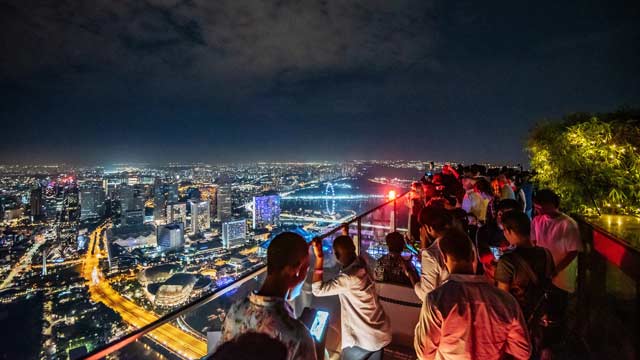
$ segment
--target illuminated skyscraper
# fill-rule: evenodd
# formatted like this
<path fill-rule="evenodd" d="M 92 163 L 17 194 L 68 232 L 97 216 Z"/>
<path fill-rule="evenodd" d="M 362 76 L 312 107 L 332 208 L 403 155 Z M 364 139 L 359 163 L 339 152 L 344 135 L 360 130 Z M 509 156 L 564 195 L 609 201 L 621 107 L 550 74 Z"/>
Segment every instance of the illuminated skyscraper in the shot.
<path fill-rule="evenodd" d="M 102 187 L 96 184 L 97 185 L 87 185 L 82 187 L 80 191 L 80 219 L 82 220 L 90 218 L 97 218 L 104 215 L 104 211 L 105 193 Z"/>
<path fill-rule="evenodd" d="M 182 223 L 174 223 L 166 225 L 162 226 L 159 226 L 157 230 L 157 246 L 164 250 L 169 250 L 184 247 L 184 228 Z"/>
<path fill-rule="evenodd" d="M 197 234 L 205 230 L 210 229 L 210 205 L 209 201 L 195 201 L 191 200 L 189 204 L 191 212 L 191 230 L 193 234 Z"/>
<path fill-rule="evenodd" d="M 217 186 L 213 185 L 206 185 L 202 186 L 199 186 L 198 189 L 200 193 L 200 200 L 206 200 L 210 201 L 211 218 L 216 218 L 217 204 Z"/>
<path fill-rule="evenodd" d="M 121 225 L 131 227 L 142 226 L 144 221 L 144 206 L 143 199 L 139 191 L 132 186 L 124 184 L 120 184 L 117 189 L 117 198 L 120 202 L 121 210 Z"/>
<path fill-rule="evenodd" d="M 166 204 L 164 194 L 164 188 L 160 180 L 161 179 L 156 179 L 154 187 L 154 207 L 153 216 L 155 221 L 161 221 L 165 219 L 165 214 L 164 212 Z"/>
<path fill-rule="evenodd" d="M 166 208 L 166 217 L 167 223 L 174 223 L 178 222 L 183 224 L 183 227 L 186 227 L 187 219 L 187 203 L 174 203 L 172 204 L 168 204 Z"/>
<path fill-rule="evenodd" d="M 217 195 L 217 216 L 218 220 L 222 222 L 226 221 L 230 219 L 232 215 L 232 191 L 230 185 L 223 185 L 218 188 Z"/>
<path fill-rule="evenodd" d="M 154 220 L 159 221 L 165 220 L 167 215 L 165 211 L 168 204 L 177 203 L 179 199 L 178 184 L 163 184 L 160 179 L 156 179 L 154 186 Z"/>
<path fill-rule="evenodd" d="M 121 204 L 121 208 L 123 212 L 131 210 L 144 210 L 144 202 L 142 197 L 138 190 L 134 186 L 123 184 L 117 187 L 117 198 Z"/>
<path fill-rule="evenodd" d="M 61 216 L 61 221 L 66 222 L 73 222 L 79 220 L 80 215 L 79 191 L 76 184 L 71 182 L 65 185 L 64 189 L 63 198 L 63 204 Z"/>
<path fill-rule="evenodd" d="M 241 220 L 225 222 L 222 225 L 222 243 L 224 248 L 227 249 L 243 245 L 246 240 L 247 227 L 246 220 L 243 219 Z"/>
<path fill-rule="evenodd" d="M 276 194 L 270 194 L 272 195 L 255 196 L 253 199 L 253 229 L 263 228 L 269 225 L 272 226 L 279 224 L 280 210 L 280 196 Z"/>
<path fill-rule="evenodd" d="M 30 200 L 31 216 L 33 221 L 41 219 L 44 213 L 43 209 L 42 188 L 38 183 L 37 187 L 33 188 L 30 193 Z"/>

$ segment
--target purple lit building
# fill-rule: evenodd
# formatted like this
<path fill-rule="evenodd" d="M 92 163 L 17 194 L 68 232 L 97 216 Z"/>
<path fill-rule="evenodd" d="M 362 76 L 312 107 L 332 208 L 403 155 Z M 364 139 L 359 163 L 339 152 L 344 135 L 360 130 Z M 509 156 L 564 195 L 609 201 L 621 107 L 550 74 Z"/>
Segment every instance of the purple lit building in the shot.
<path fill-rule="evenodd" d="M 280 196 L 276 194 L 271 195 L 266 195 L 253 197 L 253 229 L 263 228 L 269 225 L 273 226 L 279 224 L 280 210 L 281 212 L 280 203 Z"/>

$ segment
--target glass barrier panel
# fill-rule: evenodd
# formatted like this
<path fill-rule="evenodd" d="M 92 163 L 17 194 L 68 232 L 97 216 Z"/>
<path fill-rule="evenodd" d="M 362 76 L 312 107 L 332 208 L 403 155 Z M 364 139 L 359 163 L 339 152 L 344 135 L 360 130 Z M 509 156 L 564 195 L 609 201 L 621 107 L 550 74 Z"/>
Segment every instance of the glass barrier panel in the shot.
<path fill-rule="evenodd" d="M 229 308 L 235 302 L 246 297 L 250 292 L 258 289 L 265 276 L 264 266 L 240 278 L 222 290 L 209 295 L 210 299 L 184 311 L 172 320 L 168 321 L 120 349 L 112 352 L 105 358 L 130 359 L 146 358 L 151 359 L 199 359 L 213 351 L 219 342 L 222 324 Z M 130 332 L 136 329 L 130 327 Z"/>
<path fill-rule="evenodd" d="M 585 288 L 579 290 L 589 298 L 590 305 L 587 311 L 590 328 L 590 350 L 600 358 L 607 357 L 621 359 L 629 359 L 636 358 L 640 353 L 637 340 L 640 333 L 638 293 L 640 288 L 637 282 L 622 271 L 615 265 L 603 258 L 598 254 L 592 254 L 592 265 L 597 261 L 601 272 L 591 275 L 590 281 Z M 583 309 L 577 309 L 569 314 L 570 320 L 583 313 Z"/>

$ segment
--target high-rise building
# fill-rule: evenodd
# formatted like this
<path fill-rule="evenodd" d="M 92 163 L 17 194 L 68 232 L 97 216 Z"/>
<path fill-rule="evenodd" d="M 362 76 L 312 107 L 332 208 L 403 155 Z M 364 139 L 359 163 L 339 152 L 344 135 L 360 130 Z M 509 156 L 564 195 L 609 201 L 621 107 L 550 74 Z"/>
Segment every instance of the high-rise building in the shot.
<path fill-rule="evenodd" d="M 200 200 L 206 200 L 210 201 L 211 218 L 216 218 L 217 204 L 217 186 L 213 185 L 203 185 L 198 187 L 200 194 Z"/>
<path fill-rule="evenodd" d="M 183 227 L 186 227 L 187 219 L 187 203 L 174 203 L 172 204 L 168 204 L 166 208 L 166 219 L 167 223 L 174 223 L 178 222 L 183 224 Z"/>
<path fill-rule="evenodd" d="M 123 184 L 118 187 L 117 192 L 117 198 L 120 202 L 121 208 L 123 212 L 131 210 L 144 210 L 144 202 L 143 198 L 138 190 L 133 186 Z"/>
<path fill-rule="evenodd" d="M 202 232 L 202 231 L 210 229 L 210 205 L 209 201 L 197 201 L 191 200 L 189 202 L 191 213 L 191 230 L 193 234 L 197 234 Z"/>
<path fill-rule="evenodd" d="M 30 193 L 30 200 L 31 216 L 33 221 L 41 219 L 44 214 L 43 210 L 42 187 L 38 184 L 37 187 L 33 188 Z"/>
<path fill-rule="evenodd" d="M 166 204 L 164 194 L 164 188 L 160 180 L 161 179 L 156 179 L 154 187 L 154 207 L 153 216 L 155 221 L 161 221 L 165 219 L 165 212 L 164 214 Z"/>
<path fill-rule="evenodd" d="M 61 221 L 66 222 L 74 222 L 80 219 L 80 213 L 79 190 L 75 183 L 69 183 L 64 187 L 63 198 L 63 206 L 61 216 Z"/>
<path fill-rule="evenodd" d="M 140 209 L 141 210 L 137 210 L 127 210 L 122 213 L 122 220 L 121 225 L 129 227 L 138 227 L 143 225 L 144 221 L 144 210 Z"/>
<path fill-rule="evenodd" d="M 83 186 L 80 191 L 80 219 L 82 220 L 90 218 L 98 218 L 104 215 L 105 206 L 105 193 L 102 187 L 95 185 L 90 185 L 86 186 Z"/>
<path fill-rule="evenodd" d="M 257 196 L 253 197 L 253 229 L 257 229 L 279 224 L 280 212 L 280 196 L 276 194 L 271 194 L 269 195 Z"/>
<path fill-rule="evenodd" d="M 232 215 L 232 191 L 230 185 L 223 185 L 218 188 L 217 195 L 217 219 L 222 222 L 226 221 L 230 219 Z"/>
<path fill-rule="evenodd" d="M 222 243 L 224 248 L 227 249 L 243 245 L 246 240 L 247 227 L 246 220 L 243 219 L 241 220 L 225 222 L 222 225 Z"/>
<path fill-rule="evenodd" d="M 157 246 L 164 250 L 169 250 L 184 247 L 184 228 L 182 223 L 173 223 L 167 225 L 159 226 L 157 229 Z"/>
<path fill-rule="evenodd" d="M 132 186 L 124 184 L 121 184 L 117 190 L 117 198 L 120 202 L 121 212 L 121 225 L 131 227 L 138 226 L 142 226 L 144 222 L 144 204 L 142 196 L 137 189 Z"/>
<path fill-rule="evenodd" d="M 178 184 L 165 184 L 164 188 L 165 188 L 166 197 L 166 201 L 169 203 L 174 203 L 178 202 L 179 198 L 179 191 Z"/>
<path fill-rule="evenodd" d="M 167 214 L 165 212 L 168 204 L 177 203 L 179 199 L 178 184 L 163 184 L 160 179 L 156 179 L 154 186 L 154 220 L 159 221 L 167 220 L 166 219 Z"/>

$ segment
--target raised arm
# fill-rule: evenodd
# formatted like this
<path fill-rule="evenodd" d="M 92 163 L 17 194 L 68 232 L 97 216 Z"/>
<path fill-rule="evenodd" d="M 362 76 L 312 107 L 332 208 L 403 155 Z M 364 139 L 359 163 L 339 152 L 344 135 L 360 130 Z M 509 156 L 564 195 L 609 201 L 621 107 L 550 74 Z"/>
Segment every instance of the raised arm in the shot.
<path fill-rule="evenodd" d="M 323 282 L 323 265 L 324 261 L 322 247 L 322 242 L 318 239 L 314 239 L 312 243 L 316 259 L 312 281 L 312 291 L 315 296 L 330 296 L 339 294 L 349 290 L 350 284 L 349 276 L 345 274 L 342 274 L 331 280 Z"/>

